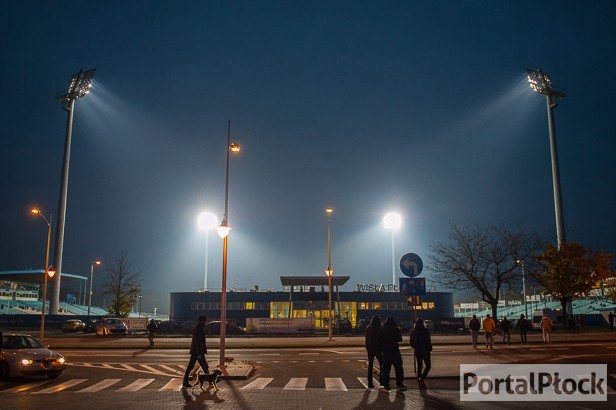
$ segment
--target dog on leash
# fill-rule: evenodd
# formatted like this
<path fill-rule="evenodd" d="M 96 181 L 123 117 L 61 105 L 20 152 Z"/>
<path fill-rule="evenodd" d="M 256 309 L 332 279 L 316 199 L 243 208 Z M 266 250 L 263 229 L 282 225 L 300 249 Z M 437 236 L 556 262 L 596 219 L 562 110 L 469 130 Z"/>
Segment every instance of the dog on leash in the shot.
<path fill-rule="evenodd" d="M 205 390 L 202 385 L 207 382 L 208 384 L 208 389 L 213 387 L 215 391 L 219 391 L 217 384 L 222 374 L 221 370 L 214 370 L 210 373 L 204 373 L 201 371 L 198 372 L 196 376 L 196 380 L 192 387 L 193 392 L 198 383 L 201 389 L 201 390 Z"/>

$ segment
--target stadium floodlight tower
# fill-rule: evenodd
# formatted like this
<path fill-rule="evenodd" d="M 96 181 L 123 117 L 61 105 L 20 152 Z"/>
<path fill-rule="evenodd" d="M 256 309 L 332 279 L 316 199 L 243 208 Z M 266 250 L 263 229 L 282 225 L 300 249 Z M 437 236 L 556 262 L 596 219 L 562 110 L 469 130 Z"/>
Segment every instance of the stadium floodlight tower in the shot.
<path fill-rule="evenodd" d="M 66 91 L 55 98 L 68 113 L 65 141 L 64 153 L 58 209 L 58 216 L 56 229 L 54 255 L 54 264 L 57 274 L 53 282 L 53 289 L 52 296 L 50 300 L 50 314 L 58 314 L 61 278 L 62 276 L 62 260 L 67 200 L 69 170 L 72 130 L 75 101 L 83 97 L 89 93 L 96 69 L 82 70 L 72 76 L 71 81 Z"/>
<path fill-rule="evenodd" d="M 533 91 L 546 96 L 548 119 L 549 132 L 551 155 L 554 197 L 558 250 L 566 241 L 565 228 L 561 189 L 558 157 L 554 123 L 553 110 L 558 107 L 557 101 L 562 98 L 566 97 L 565 91 L 554 87 L 548 76 L 540 69 L 527 69 L 527 75 L 530 87 Z"/>

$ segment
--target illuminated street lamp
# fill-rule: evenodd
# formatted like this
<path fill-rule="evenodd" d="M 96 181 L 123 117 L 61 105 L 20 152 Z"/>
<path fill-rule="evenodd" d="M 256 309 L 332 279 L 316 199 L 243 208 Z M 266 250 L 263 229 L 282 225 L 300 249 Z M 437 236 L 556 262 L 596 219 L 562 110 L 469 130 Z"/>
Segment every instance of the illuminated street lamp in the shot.
<path fill-rule="evenodd" d="M 328 259 L 328 266 L 325 272 L 328 277 L 328 327 L 329 341 L 332 341 L 332 282 L 333 270 L 331 264 L 331 216 L 333 212 L 333 208 L 327 208 L 326 211 L 328 217 L 327 230 L 327 237 Z"/>
<path fill-rule="evenodd" d="M 550 144 L 552 168 L 553 183 L 556 223 L 558 250 L 566 241 L 564 218 L 560 180 L 558 157 L 553 114 L 554 108 L 558 107 L 557 101 L 562 98 L 566 97 L 566 93 L 562 90 L 556 89 L 552 84 L 548 76 L 540 69 L 527 69 L 527 75 L 530 87 L 533 91 L 546 96 Z"/>
<path fill-rule="evenodd" d="M 66 212 L 70 156 L 74 108 L 76 99 L 81 98 L 88 94 L 90 90 L 95 72 L 95 69 L 85 70 L 81 70 L 72 76 L 71 81 L 66 92 L 56 97 L 56 100 L 61 103 L 63 107 L 68 113 L 64 151 L 64 156 L 61 181 L 55 242 L 54 261 L 58 274 L 53 283 L 53 290 L 52 297 L 50 301 L 50 313 L 57 314 L 59 303 L 63 248 Z"/>
<path fill-rule="evenodd" d="M 89 284 L 89 296 L 88 305 L 87 316 L 90 317 L 91 310 L 92 294 L 93 276 L 94 266 L 96 265 L 100 265 L 101 261 L 96 260 L 91 263 L 90 275 Z"/>
<path fill-rule="evenodd" d="M 216 216 L 209 212 L 202 212 L 198 218 L 198 224 L 199 228 L 205 231 L 205 261 L 204 278 L 204 282 L 203 289 L 206 290 L 208 289 L 208 237 L 209 230 L 214 228 L 218 225 L 218 220 Z"/>
<path fill-rule="evenodd" d="M 55 274 L 50 270 L 49 261 L 50 240 L 51 232 L 51 226 L 52 216 L 51 214 L 49 220 L 42 214 L 40 210 L 36 209 L 32 209 L 31 212 L 43 218 L 48 227 L 47 234 L 47 238 L 45 259 L 45 263 L 44 265 L 45 269 L 44 276 L 43 295 L 41 314 L 41 319 L 39 339 L 44 340 L 45 311 L 45 307 L 47 296 L 47 279 L 49 274 L 50 279 Z"/>
<path fill-rule="evenodd" d="M 227 270 L 228 235 L 230 233 L 231 229 L 228 222 L 228 206 L 229 184 L 230 152 L 240 152 L 240 147 L 238 144 L 230 142 L 230 119 L 228 122 L 228 135 L 226 153 L 226 176 L 225 199 L 225 208 L 223 218 L 219 227 L 217 228 L 218 234 L 223 240 L 222 282 L 221 287 L 221 306 L 220 329 L 220 347 L 219 366 L 224 369 L 225 363 L 225 348 L 226 326 L 226 292 Z"/>
<path fill-rule="evenodd" d="M 401 228 L 402 224 L 402 218 L 400 214 L 394 213 L 387 213 L 383 219 L 385 229 L 391 230 L 392 234 L 392 284 L 395 288 L 396 283 L 395 272 L 395 257 L 394 234 L 395 231 Z"/>

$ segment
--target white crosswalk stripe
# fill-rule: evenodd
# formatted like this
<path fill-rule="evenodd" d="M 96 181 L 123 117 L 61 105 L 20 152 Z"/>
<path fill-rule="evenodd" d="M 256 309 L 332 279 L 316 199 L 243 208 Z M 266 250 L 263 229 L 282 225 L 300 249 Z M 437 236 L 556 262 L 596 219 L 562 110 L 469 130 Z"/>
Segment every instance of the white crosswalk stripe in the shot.
<path fill-rule="evenodd" d="M 2 390 L 2 393 L 17 393 L 29 390 L 30 389 L 49 383 L 49 381 L 45 380 L 44 381 L 40 381 L 28 383 L 16 386 L 15 387 L 4 390 Z"/>
<path fill-rule="evenodd" d="M 159 391 L 177 391 L 181 389 L 182 382 L 182 378 L 172 378 L 166 385 L 159 389 Z"/>
<path fill-rule="evenodd" d="M 365 377 L 357 377 L 357 378 L 362 385 L 367 389 L 369 388 L 368 385 L 368 379 Z"/>
<path fill-rule="evenodd" d="M 305 390 L 308 379 L 309 378 L 291 378 L 288 383 L 287 383 L 283 389 L 284 390 Z"/>
<path fill-rule="evenodd" d="M 244 386 L 242 389 L 264 389 L 272 380 L 273 382 L 273 378 L 257 378 L 257 379 Z"/>
<path fill-rule="evenodd" d="M 137 380 L 130 384 L 129 385 L 117 390 L 117 391 L 128 392 L 132 392 L 140 390 L 148 385 L 154 381 L 156 379 L 137 379 Z"/>
<path fill-rule="evenodd" d="M 86 381 L 88 379 L 72 379 L 67 381 L 39 391 L 33 392 L 33 394 L 46 394 L 55 393 L 69 388 L 82 383 Z"/>
<path fill-rule="evenodd" d="M 77 391 L 77 393 L 86 393 L 97 392 L 105 389 L 121 381 L 121 379 L 105 379 L 100 382 L 88 387 L 81 390 Z"/>
<path fill-rule="evenodd" d="M 326 391 L 348 391 L 344 383 L 341 378 L 325 378 L 325 385 Z"/>

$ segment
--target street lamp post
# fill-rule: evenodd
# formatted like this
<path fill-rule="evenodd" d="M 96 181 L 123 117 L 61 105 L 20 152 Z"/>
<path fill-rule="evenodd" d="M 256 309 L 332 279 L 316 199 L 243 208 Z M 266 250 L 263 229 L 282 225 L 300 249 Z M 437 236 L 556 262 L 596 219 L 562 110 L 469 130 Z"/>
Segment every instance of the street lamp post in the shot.
<path fill-rule="evenodd" d="M 90 275 L 89 284 L 89 296 L 88 305 L 87 316 L 90 317 L 91 311 L 92 296 L 93 280 L 93 276 L 94 266 L 96 265 L 100 265 L 101 261 L 96 260 L 91 263 Z"/>
<path fill-rule="evenodd" d="M 395 288 L 396 284 L 395 275 L 396 272 L 395 267 L 395 254 L 394 235 L 394 231 L 400 229 L 402 225 L 402 218 L 400 214 L 394 213 L 387 213 L 383 219 L 385 229 L 391 230 L 392 234 L 392 284 Z"/>
<path fill-rule="evenodd" d="M 54 263 L 58 274 L 53 283 L 53 290 L 52 297 L 50 301 L 50 313 L 57 314 L 59 303 L 63 248 L 67 200 L 69 169 L 73 119 L 75 101 L 89 93 L 95 72 L 95 69 L 85 70 L 81 70 L 72 76 L 69 86 L 66 92 L 56 97 L 56 100 L 61 103 L 63 107 L 68 113 L 65 141 L 61 184 L 60 189 L 58 212 L 58 219 L 56 227 L 56 231 L 54 257 Z"/>
<path fill-rule="evenodd" d="M 43 295 L 41 314 L 41 319 L 39 339 L 44 340 L 45 312 L 45 308 L 47 296 L 47 280 L 48 276 L 51 272 L 49 268 L 49 256 L 50 244 L 51 228 L 52 216 L 51 214 L 49 220 L 42 214 L 40 210 L 36 209 L 32 209 L 31 212 L 42 217 L 47 225 L 48 226 L 47 235 L 46 252 L 45 256 L 44 275 Z"/>
<path fill-rule="evenodd" d="M 325 272 L 328 277 L 328 329 L 329 341 L 332 341 L 332 289 L 332 281 L 333 271 L 331 263 L 331 216 L 333 212 L 333 208 L 327 208 L 326 211 L 328 217 L 327 230 L 327 237 L 328 259 L 328 266 Z"/>
<path fill-rule="evenodd" d="M 219 366 L 225 368 L 225 349 L 226 327 L 226 300 L 227 264 L 228 242 L 228 235 L 231 229 L 229 225 L 228 216 L 229 177 L 230 161 L 230 152 L 240 152 L 240 146 L 235 143 L 231 143 L 230 138 L 230 119 L 228 122 L 228 134 L 226 152 L 226 174 L 225 197 L 225 208 L 223 218 L 221 225 L 217 228 L 219 236 L 223 239 L 222 282 L 221 287 L 221 304 L 220 327 L 220 347 Z"/>
<path fill-rule="evenodd" d="M 204 282 L 203 289 L 206 290 L 208 289 L 208 253 L 209 255 L 208 246 L 208 236 L 209 230 L 217 226 L 217 218 L 214 214 L 207 212 L 202 212 L 198 218 L 198 225 L 201 229 L 205 231 L 205 259 L 204 278 Z"/>
<path fill-rule="evenodd" d="M 562 90 L 556 89 L 552 84 L 548 76 L 540 69 L 527 69 L 527 76 L 531 89 L 538 93 L 546 96 L 551 156 L 553 183 L 556 223 L 558 250 L 566 241 L 565 228 L 561 189 L 557 147 L 553 114 L 553 110 L 558 107 L 557 101 L 562 98 L 566 97 L 566 93 Z"/>
<path fill-rule="evenodd" d="M 527 308 L 526 296 L 525 277 L 525 269 L 524 260 L 518 260 L 517 263 L 521 265 L 522 276 L 523 298 L 525 317 L 529 316 L 528 315 Z"/>
<path fill-rule="evenodd" d="M 138 296 L 138 315 L 139 319 L 141 317 L 142 305 L 142 298 L 143 296 L 144 295 L 140 294 Z"/>

